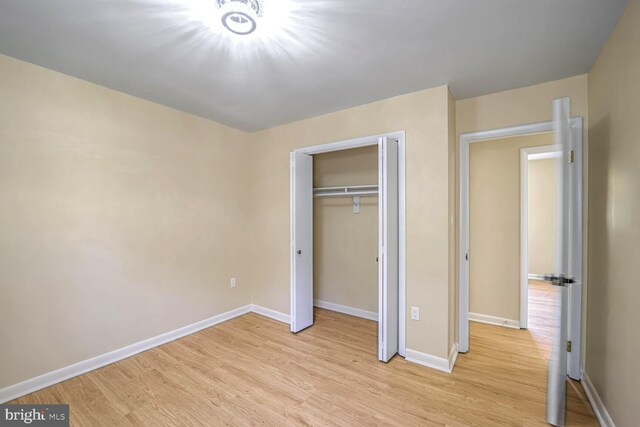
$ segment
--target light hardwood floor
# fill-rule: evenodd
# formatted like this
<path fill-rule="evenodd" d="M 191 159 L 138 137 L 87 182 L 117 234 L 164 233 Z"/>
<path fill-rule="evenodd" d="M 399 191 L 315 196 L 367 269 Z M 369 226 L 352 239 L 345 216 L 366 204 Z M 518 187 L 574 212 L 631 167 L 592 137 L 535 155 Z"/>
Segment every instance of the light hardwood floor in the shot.
<path fill-rule="evenodd" d="M 471 352 L 460 356 L 452 375 L 411 364 L 397 356 L 386 365 L 376 360 L 376 323 L 324 310 L 316 309 L 316 325 L 296 335 L 291 334 L 286 325 L 251 313 L 21 398 L 12 403 L 70 403 L 73 426 L 188 425 L 392 425 L 409 426 L 428 425 L 523 426 L 544 425 L 546 373 L 545 350 L 536 340 L 544 340 L 544 335 L 475 323 L 471 324 Z M 568 425 L 597 425 L 580 385 L 570 382 Z"/>

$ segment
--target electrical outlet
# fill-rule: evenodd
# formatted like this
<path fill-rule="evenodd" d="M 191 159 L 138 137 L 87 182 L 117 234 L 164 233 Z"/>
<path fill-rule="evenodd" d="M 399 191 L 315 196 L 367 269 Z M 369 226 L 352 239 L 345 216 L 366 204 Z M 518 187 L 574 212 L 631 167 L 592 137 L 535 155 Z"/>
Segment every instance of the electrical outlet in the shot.
<path fill-rule="evenodd" d="M 236 278 L 231 278 L 230 281 L 230 286 L 231 288 L 235 288 L 236 286 Z"/>
<path fill-rule="evenodd" d="M 411 307 L 411 319 L 414 320 L 420 320 L 420 311 L 419 307 Z"/>

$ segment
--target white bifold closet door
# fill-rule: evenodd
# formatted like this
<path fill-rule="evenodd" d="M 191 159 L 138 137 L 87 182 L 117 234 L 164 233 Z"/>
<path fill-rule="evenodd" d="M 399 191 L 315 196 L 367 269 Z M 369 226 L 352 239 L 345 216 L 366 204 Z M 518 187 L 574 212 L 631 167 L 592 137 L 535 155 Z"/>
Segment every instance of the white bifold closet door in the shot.
<path fill-rule="evenodd" d="M 398 238 L 399 210 L 398 179 L 398 141 L 383 137 L 378 141 L 378 155 L 379 161 L 378 174 L 379 196 L 379 254 L 378 271 L 379 277 L 378 320 L 378 359 L 384 362 L 389 361 L 398 351 L 398 334 L 399 254 Z"/>
<path fill-rule="evenodd" d="M 303 153 L 291 152 L 291 203 L 292 207 L 291 230 L 292 245 L 291 258 L 292 279 L 294 284 L 291 289 L 291 317 L 290 328 L 292 332 L 296 333 L 312 325 L 314 320 L 313 311 L 313 156 Z"/>

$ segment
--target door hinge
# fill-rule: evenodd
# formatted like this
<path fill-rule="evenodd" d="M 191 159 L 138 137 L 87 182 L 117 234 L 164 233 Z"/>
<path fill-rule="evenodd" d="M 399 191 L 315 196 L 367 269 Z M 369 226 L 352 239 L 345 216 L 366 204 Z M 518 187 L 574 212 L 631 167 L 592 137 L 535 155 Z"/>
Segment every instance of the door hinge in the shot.
<path fill-rule="evenodd" d="M 574 159 L 575 155 L 574 150 L 570 150 L 569 155 L 569 163 L 574 163 Z"/>
<path fill-rule="evenodd" d="M 567 352 L 571 352 L 572 350 L 572 341 L 568 340 L 570 341 L 567 341 Z"/>

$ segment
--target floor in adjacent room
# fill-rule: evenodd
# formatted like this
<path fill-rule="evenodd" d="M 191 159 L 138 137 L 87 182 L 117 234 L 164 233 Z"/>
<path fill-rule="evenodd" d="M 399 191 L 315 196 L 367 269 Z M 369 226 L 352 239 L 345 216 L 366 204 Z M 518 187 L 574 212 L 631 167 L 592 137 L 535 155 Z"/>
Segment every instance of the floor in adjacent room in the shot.
<path fill-rule="evenodd" d="M 529 331 L 470 323 L 472 352 L 459 356 L 452 375 L 414 365 L 397 356 L 387 364 L 376 361 L 377 326 L 374 322 L 316 308 L 316 321 L 314 326 L 296 335 L 290 333 L 287 325 L 253 314 L 248 314 L 21 398 L 11 403 L 70 403 L 72 425 L 94 426 L 163 425 L 342 425 L 346 426 L 369 425 L 515 425 L 522 426 L 545 425 L 546 349 L 544 327 L 533 320 Z M 568 425 L 598 425 L 579 382 L 568 382 Z M 544 304 L 549 290 L 532 286 L 532 294 Z"/>

